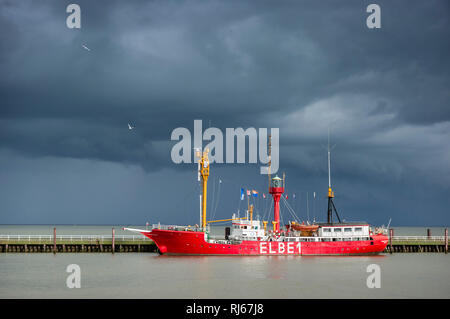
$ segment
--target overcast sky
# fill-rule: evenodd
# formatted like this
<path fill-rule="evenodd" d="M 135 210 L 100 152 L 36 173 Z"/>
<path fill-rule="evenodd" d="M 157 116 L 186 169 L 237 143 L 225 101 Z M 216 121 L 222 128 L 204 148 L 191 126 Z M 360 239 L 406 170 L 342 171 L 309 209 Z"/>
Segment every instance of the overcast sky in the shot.
<path fill-rule="evenodd" d="M 450 20 L 450 5 L 447 0 L 437 1 L 299 1 L 222 0 L 158 1 L 24 1 L 0 0 L 0 224 L 143 224 L 147 221 L 166 224 L 195 224 L 200 220 L 196 164 L 173 164 L 170 155 L 172 130 L 184 126 L 193 132 L 194 119 L 202 119 L 204 127 L 231 128 L 280 128 L 280 173 L 286 172 L 288 200 L 302 219 L 307 219 L 306 197 L 309 193 L 309 217 L 326 220 L 327 168 L 327 129 L 331 129 L 332 144 L 337 144 L 332 153 L 332 181 L 338 213 L 346 220 L 363 220 L 376 224 L 411 225 L 450 225 Z M 258 174 L 261 164 L 211 165 L 208 205 L 210 217 L 227 218 L 246 205 L 239 200 L 241 186 L 267 192 L 267 176 Z M 81 8 L 81 30 L 66 27 L 66 5 L 77 2 Z M 368 29 L 366 8 L 372 2 L 381 6 L 381 29 Z M 270 215 L 268 202 L 258 198 L 256 205 L 261 217 Z M 282 205 L 284 223 L 293 218 Z M 129 131 L 128 122 L 136 126 Z"/>

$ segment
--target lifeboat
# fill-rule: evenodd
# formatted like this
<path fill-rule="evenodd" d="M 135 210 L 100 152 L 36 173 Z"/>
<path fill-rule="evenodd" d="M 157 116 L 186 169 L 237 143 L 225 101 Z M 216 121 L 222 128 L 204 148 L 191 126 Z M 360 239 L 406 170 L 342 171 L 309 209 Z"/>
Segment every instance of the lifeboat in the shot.
<path fill-rule="evenodd" d="M 294 221 L 292 222 L 291 223 L 290 228 L 297 231 L 300 231 L 302 236 L 312 236 L 312 234 L 318 230 L 319 226 L 320 225 L 305 225 L 304 222 L 301 224 L 297 223 Z"/>

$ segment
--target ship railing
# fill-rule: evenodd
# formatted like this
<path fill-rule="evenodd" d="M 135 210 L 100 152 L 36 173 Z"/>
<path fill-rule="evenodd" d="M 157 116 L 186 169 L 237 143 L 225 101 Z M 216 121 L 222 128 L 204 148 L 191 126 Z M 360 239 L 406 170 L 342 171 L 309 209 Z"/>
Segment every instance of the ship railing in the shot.
<path fill-rule="evenodd" d="M 112 241 L 112 235 L 57 235 L 56 238 L 52 235 L 0 235 L 0 241 L 18 241 L 39 242 L 43 242 L 52 241 L 56 239 L 56 241 L 76 242 L 83 241 L 93 241 L 97 242 Z M 116 242 L 125 241 L 150 241 L 150 239 L 142 235 L 115 235 L 114 238 Z"/>
<path fill-rule="evenodd" d="M 153 224 L 152 229 L 170 230 L 185 231 L 201 231 L 200 227 L 193 226 L 189 225 L 188 226 L 176 225 L 169 225 Z"/>
<path fill-rule="evenodd" d="M 317 241 L 353 241 L 368 240 L 371 238 L 368 236 L 356 236 L 346 237 L 342 236 L 342 237 L 338 236 L 322 237 L 302 237 L 285 237 L 283 240 L 287 242 L 308 241 L 312 242 Z M 443 242 L 446 238 L 443 236 L 393 236 L 391 240 L 398 242 Z"/>

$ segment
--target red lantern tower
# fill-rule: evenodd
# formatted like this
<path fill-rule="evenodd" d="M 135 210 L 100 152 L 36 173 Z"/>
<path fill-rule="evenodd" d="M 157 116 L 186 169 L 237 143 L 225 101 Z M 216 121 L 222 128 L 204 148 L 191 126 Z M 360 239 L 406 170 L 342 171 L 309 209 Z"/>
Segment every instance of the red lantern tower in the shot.
<path fill-rule="evenodd" d="M 272 194 L 274 202 L 274 223 L 275 221 L 274 230 L 277 233 L 281 232 L 280 231 L 280 206 L 279 204 L 281 195 L 284 193 L 283 180 L 277 176 L 273 177 L 275 178 L 272 178 L 271 184 L 269 188 L 269 193 Z"/>

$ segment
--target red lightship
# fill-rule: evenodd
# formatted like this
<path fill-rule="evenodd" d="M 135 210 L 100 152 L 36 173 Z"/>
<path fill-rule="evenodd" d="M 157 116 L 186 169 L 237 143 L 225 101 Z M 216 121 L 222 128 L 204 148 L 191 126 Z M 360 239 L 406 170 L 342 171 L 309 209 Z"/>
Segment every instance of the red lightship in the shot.
<path fill-rule="evenodd" d="M 272 229 L 268 231 L 267 226 L 268 221 L 253 219 L 253 205 L 248 205 L 246 217 L 238 218 L 234 213 L 231 219 L 215 221 L 206 221 L 206 206 L 207 184 L 209 169 L 208 150 L 206 149 L 203 153 L 197 152 L 199 159 L 199 180 L 201 175 L 203 189 L 202 198 L 202 209 L 201 227 L 153 225 L 150 230 L 123 228 L 127 230 L 141 233 L 154 241 L 160 254 L 173 255 L 232 255 L 236 256 L 259 255 L 289 255 L 293 256 L 310 255 L 368 255 L 383 252 L 387 245 L 388 239 L 383 228 L 372 231 L 370 225 L 364 222 L 346 223 L 341 222 L 333 201 L 334 195 L 329 177 L 328 204 L 328 211 L 327 222 L 308 225 L 293 222 L 281 228 L 280 221 L 280 200 L 284 192 L 284 180 L 276 176 L 271 179 L 269 173 L 269 192 L 272 196 L 274 201 L 274 217 Z M 212 238 L 208 226 L 211 222 L 232 221 L 232 226 L 225 228 L 225 237 L 220 239 Z M 333 209 L 338 217 L 339 223 L 333 223 Z M 328 152 L 328 164 L 330 164 L 330 152 Z"/>

